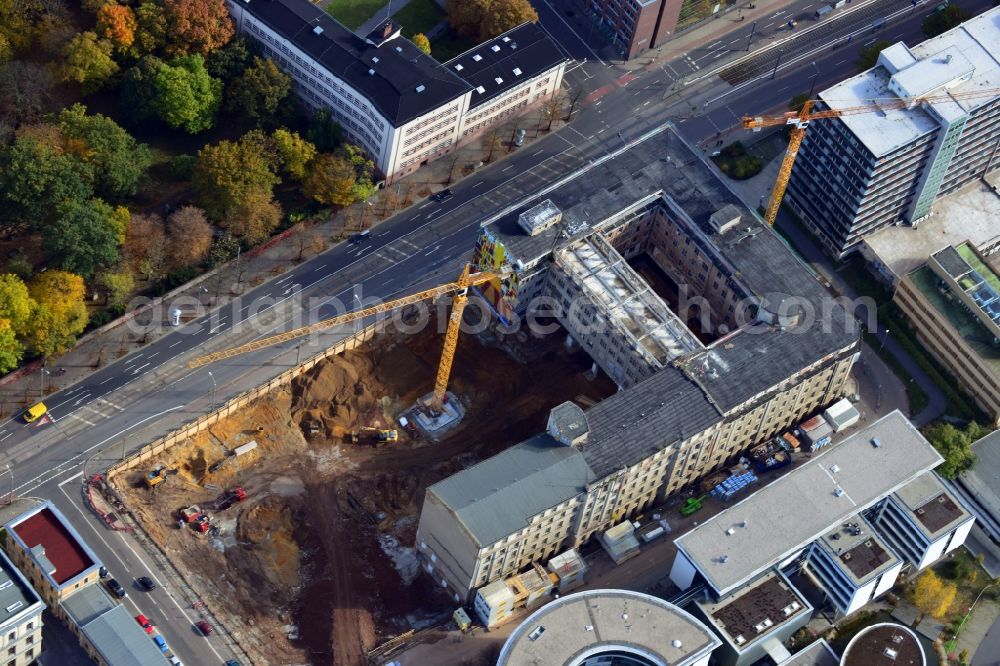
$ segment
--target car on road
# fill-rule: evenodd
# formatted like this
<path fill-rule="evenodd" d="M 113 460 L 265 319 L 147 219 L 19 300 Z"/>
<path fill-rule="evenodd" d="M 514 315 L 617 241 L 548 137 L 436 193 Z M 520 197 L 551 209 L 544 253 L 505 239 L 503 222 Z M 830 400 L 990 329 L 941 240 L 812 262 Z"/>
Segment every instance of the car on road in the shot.
<path fill-rule="evenodd" d="M 227 660 L 224 665 L 225 666 L 241 666 L 239 662 L 236 660 Z"/>
<path fill-rule="evenodd" d="M 180 659 L 176 656 L 172 655 L 169 660 L 171 665 L 174 666 L 183 666 L 183 664 Z"/>
<path fill-rule="evenodd" d="M 454 196 L 452 191 L 449 189 L 444 189 L 432 195 L 432 199 L 437 202 L 442 202 L 446 201 L 450 199 Z"/>
<path fill-rule="evenodd" d="M 371 230 L 365 230 L 361 232 L 352 236 L 349 241 L 352 244 L 359 244 L 371 239 Z"/>
<path fill-rule="evenodd" d="M 147 592 L 156 589 L 157 586 L 153 580 L 147 576 L 142 576 L 136 579 L 136 583 L 139 588 Z"/>
<path fill-rule="evenodd" d="M 47 413 L 47 408 L 45 404 L 41 402 L 39 402 L 24 412 L 23 417 L 25 423 L 31 423 L 39 419 Z"/>
<path fill-rule="evenodd" d="M 200 632 L 203 636 L 208 637 L 214 633 L 214 626 L 205 620 L 200 620 L 194 624 L 195 626 Z"/>
<path fill-rule="evenodd" d="M 126 598 L 127 594 L 125 589 L 116 579 L 112 578 L 106 582 L 106 585 L 111 592 L 120 599 Z"/>
<path fill-rule="evenodd" d="M 105 566 L 101 566 L 99 569 L 99 576 L 102 580 L 108 577 L 109 573 L 107 568 Z"/>
<path fill-rule="evenodd" d="M 153 630 L 153 625 L 149 621 L 147 617 L 143 613 L 135 616 L 137 623 L 144 629 L 147 634 L 151 634 Z"/>
<path fill-rule="evenodd" d="M 158 635 L 153 637 L 153 641 L 162 653 L 166 654 L 169 650 L 169 649 L 165 640 L 162 636 Z"/>

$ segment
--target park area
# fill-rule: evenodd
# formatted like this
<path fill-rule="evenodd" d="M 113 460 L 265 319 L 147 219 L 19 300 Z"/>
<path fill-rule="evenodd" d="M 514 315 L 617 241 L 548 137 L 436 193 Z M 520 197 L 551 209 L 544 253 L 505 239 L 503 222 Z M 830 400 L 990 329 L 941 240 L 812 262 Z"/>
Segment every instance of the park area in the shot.
<path fill-rule="evenodd" d="M 448 620 L 454 603 L 420 573 L 414 538 L 425 488 L 544 429 L 549 409 L 567 399 L 588 405 L 612 395 L 616 386 L 607 378 L 586 379 L 591 362 L 583 351 L 567 352 L 558 334 L 537 338 L 519 334 L 500 338 L 490 332 L 460 337 L 450 388 L 467 409 L 463 421 L 435 442 L 413 435 L 398 426 L 398 418 L 432 387 L 443 337 L 434 323 L 413 336 L 387 331 L 362 347 L 328 359 L 283 388 L 166 451 L 150 468 L 163 465 L 174 473 L 152 489 L 145 488 L 142 469 L 135 469 L 116 480 L 133 514 L 194 583 L 202 598 L 211 599 L 215 615 L 264 663 L 360 664 L 371 649 L 396 635 Z M 211 528 L 203 533 L 179 521 L 180 510 L 193 504 L 209 515 Z M 364 428 L 398 429 L 399 442 L 377 446 L 374 438 L 350 444 Z M 246 500 L 221 510 L 211 510 L 218 494 L 236 486 L 246 490 Z M 227 453 L 252 441 L 257 445 L 247 455 L 231 456 Z"/>

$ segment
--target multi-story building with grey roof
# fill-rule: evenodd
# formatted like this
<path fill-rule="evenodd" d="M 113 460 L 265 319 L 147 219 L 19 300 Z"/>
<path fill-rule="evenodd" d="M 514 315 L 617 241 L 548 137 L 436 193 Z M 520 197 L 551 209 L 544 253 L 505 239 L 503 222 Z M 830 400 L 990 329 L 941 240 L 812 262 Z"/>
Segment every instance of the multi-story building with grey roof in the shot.
<path fill-rule="evenodd" d="M 734 462 L 751 446 L 777 434 L 841 397 L 857 352 L 858 332 L 854 318 L 832 299 L 784 243 L 718 179 L 710 166 L 669 125 L 484 226 L 474 255 L 477 269 L 504 270 L 505 277 L 481 291 L 502 322 L 514 327 L 540 311 L 558 320 L 574 345 L 580 345 L 623 390 L 585 411 L 569 403 L 554 409 L 546 431 L 427 489 L 417 537 L 425 569 L 461 599 L 474 589 L 588 540 L 592 535 L 695 483 L 702 476 Z"/>
<path fill-rule="evenodd" d="M 872 104 L 874 111 L 812 122 L 795 163 L 785 201 L 816 234 L 831 254 L 840 257 L 856 250 L 866 235 L 893 224 L 917 224 L 931 213 L 934 200 L 995 169 L 1000 165 L 1000 56 L 995 45 L 1000 43 L 1000 8 L 994 8 L 955 28 L 910 48 L 900 41 L 882 51 L 875 66 L 820 93 L 816 110 L 842 109 Z M 883 100 L 905 100 L 906 106 L 877 108 Z"/>
<path fill-rule="evenodd" d="M 0 550 L 0 648 L 6 656 L 5 663 L 9 666 L 25 666 L 34 662 L 42 652 L 42 616 L 45 606 L 41 598 L 24 576 L 4 553 Z"/>
<path fill-rule="evenodd" d="M 356 35 L 308 0 L 226 0 L 237 30 L 257 42 L 267 56 L 292 77 L 299 99 L 311 109 L 328 108 L 348 139 L 368 152 L 388 183 L 447 153 L 479 132 L 554 95 L 560 88 L 567 59 L 541 27 L 527 22 L 445 63 L 439 63 L 401 35 L 401 27 L 387 20 L 368 35 Z"/>

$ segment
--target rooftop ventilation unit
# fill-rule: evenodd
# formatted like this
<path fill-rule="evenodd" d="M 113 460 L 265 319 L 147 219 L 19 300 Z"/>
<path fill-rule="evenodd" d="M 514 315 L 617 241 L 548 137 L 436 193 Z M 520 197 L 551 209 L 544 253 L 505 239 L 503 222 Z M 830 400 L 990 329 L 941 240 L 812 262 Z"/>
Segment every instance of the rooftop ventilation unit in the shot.
<path fill-rule="evenodd" d="M 510 38 L 508 36 L 504 36 L 501 40 L 505 43 L 510 42 Z"/>
<path fill-rule="evenodd" d="M 500 77 L 495 77 L 495 81 L 498 85 L 503 84 L 503 79 Z"/>
<path fill-rule="evenodd" d="M 368 70 L 368 74 L 370 75 L 374 75 L 375 74 L 375 70 L 371 68 Z"/>
<path fill-rule="evenodd" d="M 522 74 L 522 70 L 519 68 L 515 67 L 513 70 L 513 74 L 516 76 L 520 76 Z"/>
<path fill-rule="evenodd" d="M 737 645 L 741 645 L 745 643 L 746 641 L 745 637 L 742 635 L 737 635 L 734 639 Z"/>
<path fill-rule="evenodd" d="M 323 32 L 323 27 L 318 25 L 317 25 L 312 29 L 313 33 L 317 35 L 321 35 Z"/>
<path fill-rule="evenodd" d="M 499 52 L 500 50 L 500 49 L 499 45 L 495 45 L 495 43 L 491 48 L 492 51 L 495 52 Z"/>
<path fill-rule="evenodd" d="M 481 94 L 485 93 L 485 88 L 482 86 L 477 86 L 477 88 L 475 89 L 477 93 Z"/>
<path fill-rule="evenodd" d="M 735 534 L 735 529 L 731 527 L 727 529 L 726 532 L 727 535 L 731 535 Z"/>
<path fill-rule="evenodd" d="M 830 471 L 835 474 L 839 473 L 840 469 L 838 465 L 835 464 L 830 467 Z"/>
<path fill-rule="evenodd" d="M 420 84 L 415 89 L 417 93 L 421 93 L 425 91 L 426 87 L 422 84 Z"/>
<path fill-rule="evenodd" d="M 881 448 L 882 445 L 880 440 L 876 437 L 872 437 L 870 441 L 873 447 L 876 448 Z"/>
<path fill-rule="evenodd" d="M 895 660 L 899 654 L 896 650 L 887 647 L 884 651 L 884 656 L 891 660 Z"/>
<path fill-rule="evenodd" d="M 402 53 L 402 49 L 400 46 L 396 46 L 395 49 L 397 53 Z"/>
<path fill-rule="evenodd" d="M 474 54 L 472 57 L 473 60 L 477 62 L 481 61 L 482 59 L 482 57 L 478 54 Z"/>
<path fill-rule="evenodd" d="M 379 58 L 377 56 L 373 56 L 372 58 L 372 62 L 376 64 L 379 62 Z"/>
<path fill-rule="evenodd" d="M 456 64 L 454 68 L 455 68 L 456 71 L 462 71 L 464 68 L 462 64 L 460 63 L 458 64 Z"/>
<path fill-rule="evenodd" d="M 23 601 L 19 600 L 14 603 L 6 607 L 5 609 L 7 613 L 11 613 L 16 610 L 20 609 L 23 605 Z"/>
<path fill-rule="evenodd" d="M 719 563 L 724 563 L 728 562 L 730 556 L 726 555 L 722 555 L 719 559 Z"/>
<path fill-rule="evenodd" d="M 845 492 L 840 486 L 836 487 L 834 491 L 834 495 L 837 497 L 842 497 L 845 493 Z"/>

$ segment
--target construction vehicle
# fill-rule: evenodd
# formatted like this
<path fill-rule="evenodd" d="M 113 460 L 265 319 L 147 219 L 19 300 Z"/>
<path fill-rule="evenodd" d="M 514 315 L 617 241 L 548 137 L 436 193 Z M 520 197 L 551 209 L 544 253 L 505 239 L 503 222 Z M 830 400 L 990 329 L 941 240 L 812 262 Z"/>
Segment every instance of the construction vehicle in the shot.
<path fill-rule="evenodd" d="M 202 509 L 196 505 L 192 505 L 181 509 L 179 513 L 183 522 L 190 523 L 196 520 L 198 516 L 203 515 Z"/>
<path fill-rule="evenodd" d="M 233 504 L 244 501 L 246 497 L 246 491 L 241 487 L 236 487 L 226 491 L 219 496 L 216 501 L 214 507 L 215 511 L 223 511 L 231 507 Z"/>
<path fill-rule="evenodd" d="M 1000 95 L 1000 88 L 993 88 L 965 91 L 958 91 L 940 95 L 932 95 L 916 98 L 878 98 L 870 100 L 868 104 L 837 109 L 813 111 L 813 107 L 817 100 L 807 100 L 798 112 L 789 112 L 776 116 L 746 116 L 741 119 L 742 128 L 757 132 L 766 127 L 785 125 L 790 126 L 789 144 L 780 167 L 765 213 L 765 219 L 770 226 L 774 225 L 780 204 L 786 190 L 794 163 L 809 123 L 815 120 L 831 118 L 896 109 L 911 108 L 923 103 L 945 102 L 952 103 L 960 100 L 978 97 L 991 97 Z"/>
<path fill-rule="evenodd" d="M 452 294 L 452 307 L 436 377 L 434 390 L 429 406 L 432 412 L 440 413 L 446 400 L 447 387 L 458 339 L 463 312 L 468 300 L 468 288 L 501 278 L 500 274 L 492 272 L 471 272 L 471 266 L 467 263 L 456 281 L 373 306 L 327 319 L 316 323 L 225 350 L 201 356 L 188 362 L 189 368 L 197 368 L 211 363 L 293 340 L 321 331 L 379 314 L 390 312 L 403 307 L 441 296 Z"/>
<path fill-rule="evenodd" d="M 205 514 L 201 514 L 196 517 L 194 521 L 190 523 L 192 528 L 199 533 L 204 533 L 208 532 L 211 525 L 209 516 Z"/>
<path fill-rule="evenodd" d="M 368 427 L 350 431 L 345 437 L 348 443 L 358 444 L 365 440 L 370 441 L 377 445 L 393 444 L 398 442 L 398 432 L 393 429 L 383 429 Z"/>
<path fill-rule="evenodd" d="M 150 488 L 154 487 L 164 481 L 168 475 L 168 471 L 166 467 L 162 465 L 147 472 L 144 477 L 146 486 Z"/>
<path fill-rule="evenodd" d="M 692 497 L 687 499 L 680 509 L 680 514 L 685 517 L 689 516 L 700 510 L 703 506 L 703 501 L 709 495 L 703 495 L 699 497 Z"/>

